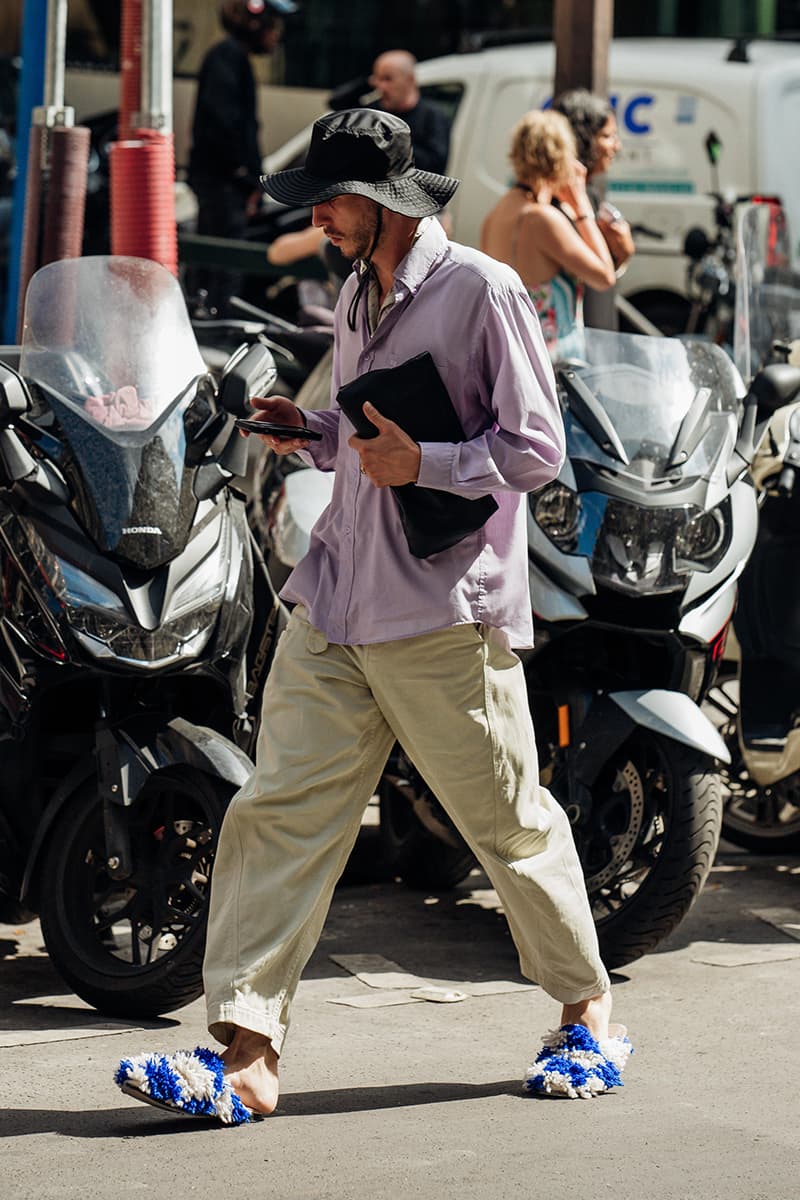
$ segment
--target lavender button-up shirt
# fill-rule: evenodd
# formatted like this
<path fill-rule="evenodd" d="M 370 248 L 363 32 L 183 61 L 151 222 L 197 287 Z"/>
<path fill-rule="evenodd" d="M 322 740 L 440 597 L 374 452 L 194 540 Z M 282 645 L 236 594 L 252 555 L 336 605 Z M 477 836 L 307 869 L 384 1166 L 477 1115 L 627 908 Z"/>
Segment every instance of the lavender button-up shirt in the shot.
<path fill-rule="evenodd" d="M 448 241 L 438 221 L 430 220 L 398 267 L 394 279 L 395 302 L 371 336 L 365 295 L 359 306 L 357 331 L 350 331 L 345 317 L 357 282 L 355 275 L 344 284 L 337 308 L 331 409 L 305 414 L 308 425 L 324 435 L 302 454 L 319 468 L 336 472 L 331 502 L 312 530 L 309 550 L 285 584 L 283 598 L 305 605 L 311 622 L 334 643 L 365 644 L 404 638 L 463 623 L 483 623 L 504 631 L 513 647 L 531 646 L 533 634 L 528 578 L 525 494 L 556 477 L 564 456 L 564 434 L 551 365 L 535 312 L 516 272 L 483 254 Z M 422 443 L 418 484 L 474 498 L 492 493 L 499 507 L 483 527 L 454 546 L 425 560 L 409 553 L 392 490 L 375 487 L 360 471 L 360 457 L 346 443 L 355 431 L 334 400 L 340 386 L 369 370 L 395 366 L 426 350 L 430 351 L 462 423 L 466 441 L 457 444 Z"/>

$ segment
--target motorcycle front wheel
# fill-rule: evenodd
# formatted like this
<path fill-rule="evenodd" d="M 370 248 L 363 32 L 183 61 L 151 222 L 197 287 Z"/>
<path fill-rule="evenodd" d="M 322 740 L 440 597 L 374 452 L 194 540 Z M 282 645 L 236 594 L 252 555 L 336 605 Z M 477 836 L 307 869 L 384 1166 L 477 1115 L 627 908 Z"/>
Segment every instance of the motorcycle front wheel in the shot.
<path fill-rule="evenodd" d="M 592 788 L 591 807 L 573 828 L 604 962 L 611 969 L 623 966 L 654 950 L 680 923 L 699 894 L 711 868 L 718 845 L 722 818 L 722 796 L 719 776 L 705 756 L 679 743 L 639 730 L 610 757 Z"/>
<path fill-rule="evenodd" d="M 94 780 L 86 784 L 62 810 L 50 834 L 42 866 L 40 916 L 44 942 L 54 966 L 78 995 L 104 1014 L 150 1018 L 185 1006 L 203 993 L 202 970 L 212 865 L 223 815 L 234 787 L 189 766 L 175 766 L 153 773 L 129 811 L 132 872 L 127 879 L 113 880 L 107 869 L 102 805 Z"/>

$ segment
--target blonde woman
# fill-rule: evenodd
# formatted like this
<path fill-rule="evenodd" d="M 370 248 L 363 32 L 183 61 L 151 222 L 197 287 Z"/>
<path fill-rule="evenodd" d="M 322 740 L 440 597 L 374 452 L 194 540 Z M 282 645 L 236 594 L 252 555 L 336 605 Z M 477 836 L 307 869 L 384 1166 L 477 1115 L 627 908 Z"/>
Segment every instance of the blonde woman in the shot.
<path fill-rule="evenodd" d="M 517 180 L 485 218 L 481 233 L 480 249 L 513 267 L 519 274 L 538 313 L 551 357 L 561 357 L 574 352 L 575 330 L 582 328 L 582 301 L 584 284 L 601 291 L 614 287 L 615 271 L 613 259 L 598 225 L 586 189 L 586 170 L 578 160 L 574 134 L 565 116 L 551 111 L 531 111 L 523 116 L 512 133 L 510 159 Z"/>

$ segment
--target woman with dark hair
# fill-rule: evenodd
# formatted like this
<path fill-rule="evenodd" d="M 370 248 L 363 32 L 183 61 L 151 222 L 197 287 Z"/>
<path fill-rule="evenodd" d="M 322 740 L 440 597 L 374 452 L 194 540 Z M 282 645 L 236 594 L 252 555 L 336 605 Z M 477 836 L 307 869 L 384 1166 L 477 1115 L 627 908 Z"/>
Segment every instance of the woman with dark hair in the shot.
<path fill-rule="evenodd" d="M 629 225 L 615 207 L 604 200 L 596 181 L 607 173 L 620 147 L 620 143 L 614 109 L 608 100 L 585 89 L 574 89 L 558 95 L 551 108 L 567 117 L 574 133 L 578 157 L 587 171 L 587 192 L 597 219 L 598 226 L 610 250 L 618 277 L 622 274 L 635 249 Z M 614 288 L 600 292 L 588 286 L 584 296 L 584 321 L 587 326 L 610 329 L 619 328 L 614 303 Z"/>

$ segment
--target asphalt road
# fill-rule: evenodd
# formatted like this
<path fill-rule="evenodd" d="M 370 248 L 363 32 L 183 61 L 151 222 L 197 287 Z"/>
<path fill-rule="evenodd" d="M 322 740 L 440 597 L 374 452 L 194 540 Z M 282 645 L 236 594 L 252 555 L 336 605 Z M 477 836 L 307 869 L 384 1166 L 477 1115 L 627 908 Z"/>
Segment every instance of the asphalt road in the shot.
<path fill-rule="evenodd" d="M 797 1014 L 800 960 L 800 857 L 758 858 L 723 846 L 704 892 L 679 929 L 654 953 L 615 974 L 615 1017 L 627 1023 L 635 1046 L 622 1089 L 591 1101 L 555 1101 L 524 1096 L 519 1083 L 544 1031 L 557 1022 L 557 1006 L 538 989 L 523 985 L 496 897 L 479 873 L 449 895 L 427 896 L 375 875 L 368 829 L 358 858 L 336 894 L 322 940 L 301 984 L 283 1064 L 283 1097 L 277 1114 L 258 1125 L 226 1129 L 165 1114 L 120 1095 L 110 1077 L 125 1054 L 208 1044 L 202 1001 L 146 1026 L 111 1022 L 90 1010 L 63 986 L 42 949 L 38 925 L 0 928 L 0 1075 L 4 1105 L 0 1118 L 0 1198 L 27 1200 L 152 1196 L 163 1200 L 202 1195 L 290 1200 L 489 1200 L 510 1198 L 659 1200 L 796 1200 L 800 1192 Z M 336 960 L 345 955 L 376 955 L 429 982 L 481 992 L 457 1003 L 409 1002 L 409 988 L 370 987 Z M 388 992 L 397 1003 L 360 1007 L 333 1001 L 363 1001 Z"/>

